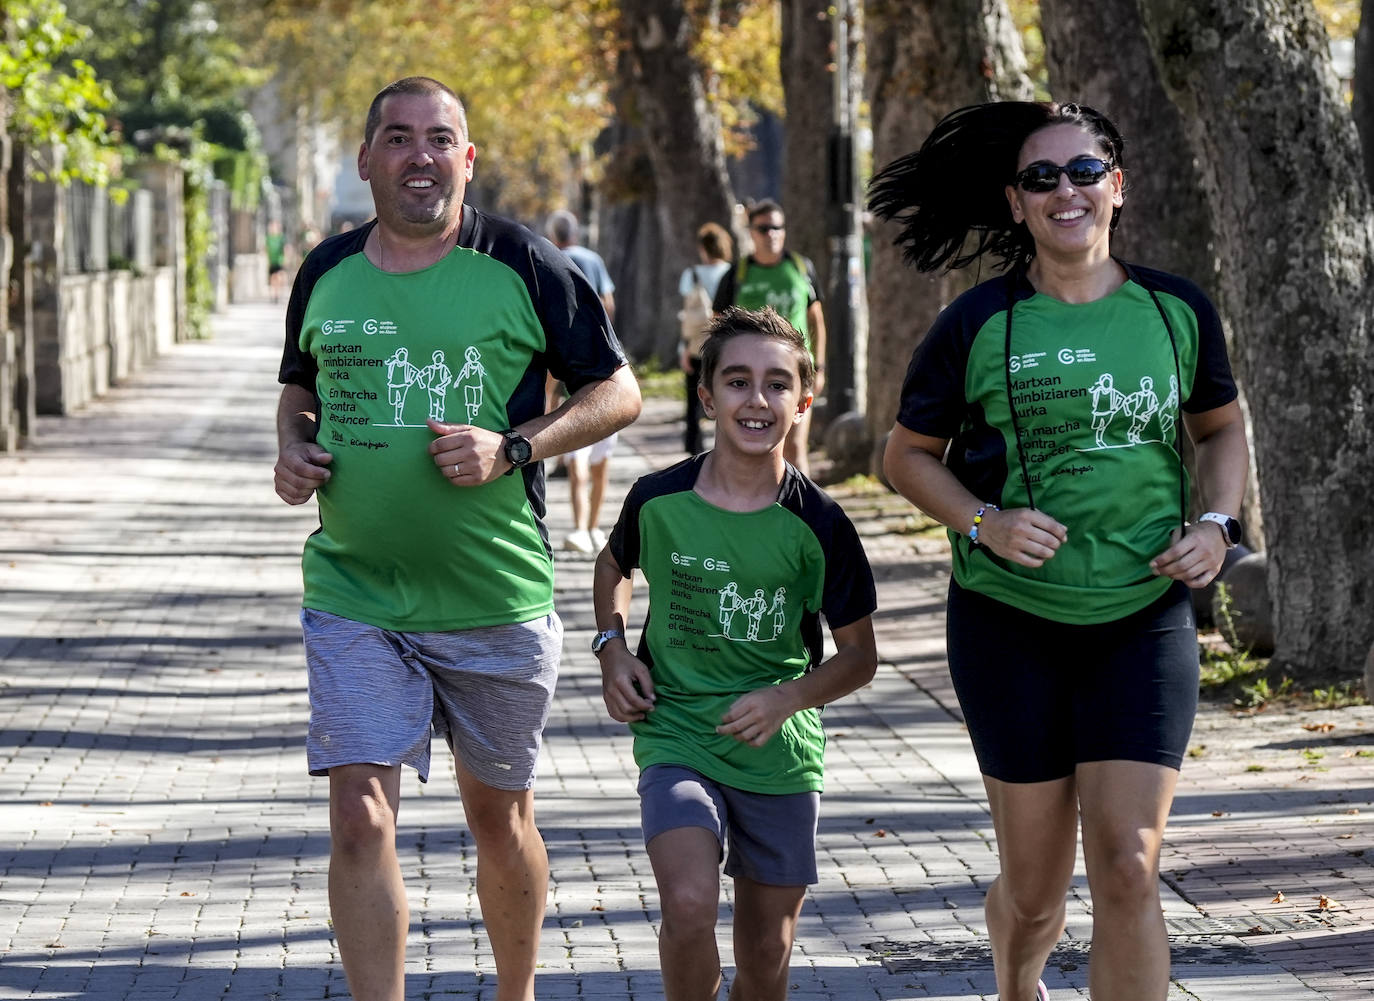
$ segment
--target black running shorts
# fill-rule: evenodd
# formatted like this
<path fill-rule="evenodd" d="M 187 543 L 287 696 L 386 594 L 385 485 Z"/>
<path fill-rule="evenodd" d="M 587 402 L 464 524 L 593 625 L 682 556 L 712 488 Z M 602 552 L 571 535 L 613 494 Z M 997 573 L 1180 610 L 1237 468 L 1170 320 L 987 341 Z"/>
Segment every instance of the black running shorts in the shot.
<path fill-rule="evenodd" d="M 1026 783 L 1052 780 L 1072 775 L 1078 763 L 1108 760 L 1133 760 L 1180 768 L 1198 702 L 1199 662 L 1195 623 L 1188 589 L 1179 581 L 1151 605 L 1122 619 L 1095 625 L 1071 625 L 1045 619 L 950 582 L 947 624 L 948 657 L 952 678 L 982 773 L 1005 782 Z"/>

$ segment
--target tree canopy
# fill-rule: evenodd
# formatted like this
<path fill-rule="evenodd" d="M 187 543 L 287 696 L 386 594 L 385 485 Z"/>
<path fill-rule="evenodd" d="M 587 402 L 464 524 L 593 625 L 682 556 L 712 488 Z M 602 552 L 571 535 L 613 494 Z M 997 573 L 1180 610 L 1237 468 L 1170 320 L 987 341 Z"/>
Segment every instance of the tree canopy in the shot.
<path fill-rule="evenodd" d="M 419 0 L 337 0 L 325 4 L 296 0 L 217 0 L 222 19 L 248 46 L 256 64 L 273 68 L 288 104 L 312 108 L 325 118 L 345 122 L 346 136 L 360 138 L 362 117 L 372 96 L 385 84 L 403 75 L 428 75 L 444 81 L 461 95 L 468 107 L 470 128 L 487 172 L 499 174 L 502 194 L 512 211 L 537 212 L 559 203 L 570 179 L 570 158 L 581 157 L 584 174 L 593 142 L 615 115 L 613 96 L 620 45 L 616 35 L 621 5 L 615 0 L 456 0 L 439 8 Z M 776 7 L 766 0 L 738 0 L 721 13 L 719 0 L 688 4 L 700 24 L 695 51 L 713 77 L 712 97 L 736 149 L 753 105 L 778 109 Z"/>
<path fill-rule="evenodd" d="M 4 45 L 0 47 L 0 82 L 10 93 L 10 128 L 19 140 L 36 145 L 55 145 L 64 149 L 64 161 L 58 172 L 63 178 L 80 177 L 102 183 L 108 178 L 108 166 L 101 152 L 109 141 L 104 110 L 110 107 L 114 98 L 110 86 L 98 77 L 92 65 L 74 55 L 92 34 L 88 28 L 72 20 L 59 0 L 9 0 L 0 19 Z"/>

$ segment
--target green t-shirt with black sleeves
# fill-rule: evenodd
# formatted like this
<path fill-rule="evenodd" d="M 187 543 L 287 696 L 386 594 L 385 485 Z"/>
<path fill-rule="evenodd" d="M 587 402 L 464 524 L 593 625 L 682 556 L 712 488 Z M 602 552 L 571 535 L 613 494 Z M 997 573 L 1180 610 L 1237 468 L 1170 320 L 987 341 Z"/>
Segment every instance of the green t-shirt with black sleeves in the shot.
<path fill-rule="evenodd" d="M 645 720 L 631 724 L 636 762 L 641 770 L 655 764 L 684 765 L 722 784 L 752 792 L 782 794 L 822 790 L 825 737 L 816 709 L 798 712 L 760 749 L 715 732 L 728 708 L 743 694 L 798 678 L 823 660 L 821 614 L 833 630 L 853 623 L 874 612 L 876 595 L 872 574 L 857 533 L 837 503 L 789 465 L 776 503 L 754 512 L 729 512 L 706 502 L 693 488 L 706 457 L 705 453 L 639 480 L 631 490 L 609 540 L 611 552 L 627 576 L 639 567 L 649 587 L 648 612 L 637 655 L 650 669 L 657 701 Z"/>
<path fill-rule="evenodd" d="M 500 431 L 543 413 L 545 370 L 551 371 L 573 389 L 611 375 L 625 360 L 599 299 L 565 256 L 524 228 L 465 205 L 456 247 L 429 268 L 397 275 L 379 270 L 362 253 L 371 225 L 331 238 L 312 251 L 297 277 L 287 315 L 287 336 L 279 380 L 308 388 L 320 401 L 318 443 L 333 455 L 329 481 L 317 491 L 321 527 L 307 540 L 303 557 L 304 606 L 393 630 L 444 631 L 528 621 L 552 610 L 552 562 L 542 518 L 545 510 L 542 468 L 538 463 L 480 486 L 456 488 L 433 462 L 427 419 Z"/>
<path fill-rule="evenodd" d="M 1021 567 L 969 542 L 963 524 L 950 532 L 955 580 L 961 585 L 1050 620 L 1081 624 L 1113 621 L 1148 605 L 1168 588 L 1171 580 L 1153 575 L 1148 562 L 1167 548 L 1182 519 L 1188 484 L 1177 451 L 1182 413 L 1202 413 L 1237 398 L 1219 318 L 1201 290 L 1183 278 L 1150 269 L 1132 268 L 1130 278 L 1106 298 L 1072 305 L 1036 292 L 1022 271 L 987 281 L 961 296 L 943 312 L 915 353 L 903 387 L 898 423 L 916 433 L 952 440 L 945 462 L 963 484 L 981 500 L 1007 509 L 1034 505 L 1067 527 L 1067 540 L 1041 568 Z M 1012 311 L 1011 348 L 1007 351 L 1007 309 Z M 1152 290 L 1169 319 L 1168 328 L 1150 296 Z"/>
<path fill-rule="evenodd" d="M 753 310 L 771 307 L 804 337 L 808 351 L 814 353 L 807 316 L 810 303 L 821 301 L 816 274 L 812 262 L 802 255 L 787 251 L 774 265 L 763 265 L 752 256 L 746 257 L 722 276 L 713 301 L 713 309 L 720 313 L 732 305 Z"/>

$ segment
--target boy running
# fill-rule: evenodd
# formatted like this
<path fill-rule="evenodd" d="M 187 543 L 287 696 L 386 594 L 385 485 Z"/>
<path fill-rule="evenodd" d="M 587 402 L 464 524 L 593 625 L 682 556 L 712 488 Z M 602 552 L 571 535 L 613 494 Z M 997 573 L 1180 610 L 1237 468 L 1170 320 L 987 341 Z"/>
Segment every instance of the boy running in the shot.
<path fill-rule="evenodd" d="M 660 956 L 666 1001 L 707 1001 L 716 997 L 722 977 L 715 932 L 720 892 L 719 861 L 734 880 L 734 980 L 730 996 L 738 1001 L 782 1001 L 786 996 L 791 948 L 807 885 L 817 881 L 815 842 L 825 739 L 817 709 L 870 682 L 877 666 L 871 616 L 876 604 L 874 581 L 856 531 L 838 505 L 783 459 L 786 434 L 811 404 L 815 370 L 802 336 L 771 309 L 755 312 L 732 307 L 714 320 L 703 352 L 699 396 L 717 428 L 714 450 L 641 478 L 633 487 L 595 569 L 594 602 L 599 632 L 593 644 L 603 672 L 603 696 L 611 718 L 632 724 L 644 836 L 661 898 Z M 636 656 L 624 640 L 635 567 L 649 583 L 649 609 Z M 837 653 L 822 663 L 821 613 L 831 628 Z M 766 628 L 760 628 L 769 594 L 775 596 Z M 729 599 L 745 614 L 726 615 Z"/>

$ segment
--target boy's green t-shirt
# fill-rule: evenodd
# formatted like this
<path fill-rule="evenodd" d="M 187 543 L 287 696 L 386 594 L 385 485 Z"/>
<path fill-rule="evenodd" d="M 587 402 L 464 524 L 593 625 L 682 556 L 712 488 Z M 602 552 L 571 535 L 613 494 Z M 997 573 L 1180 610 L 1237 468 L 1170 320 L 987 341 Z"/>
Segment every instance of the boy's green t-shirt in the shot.
<path fill-rule="evenodd" d="M 722 784 L 752 792 L 780 794 L 822 790 L 825 736 L 816 709 L 795 713 L 761 749 L 715 732 L 725 712 L 743 694 L 797 678 L 822 661 L 821 614 L 834 630 L 871 614 L 877 601 L 871 572 L 855 529 L 836 503 L 789 465 L 777 502 L 756 512 L 722 511 L 693 491 L 705 454 L 639 480 L 632 489 L 610 538 L 611 551 L 626 574 L 639 567 L 649 587 L 649 609 L 637 656 L 651 668 L 656 704 L 644 721 L 632 724 L 635 760 L 641 769 L 654 764 L 682 764 Z"/>
<path fill-rule="evenodd" d="M 1182 414 L 1220 407 L 1236 397 L 1217 314 L 1195 285 L 1161 272 L 1133 268 L 1134 277 L 1102 300 L 1071 305 L 1036 292 L 1020 275 L 985 282 L 956 301 L 942 315 L 915 354 L 904 385 L 898 422 L 914 432 L 953 440 L 946 462 L 963 484 L 980 499 L 1007 509 L 1034 505 L 1067 526 L 1068 539 L 1041 568 L 1021 567 L 969 542 L 966 525 L 951 533 L 954 578 L 961 585 L 1054 621 L 1083 624 L 1112 621 L 1146 606 L 1168 589 L 1169 579 L 1153 575 L 1148 562 L 1171 545 L 1171 534 L 1186 517 L 1187 478 L 1178 453 Z M 1007 308 L 1013 308 L 1011 350 L 1007 352 Z M 1168 319 L 1167 327 L 1149 292 L 1154 291 Z"/>

